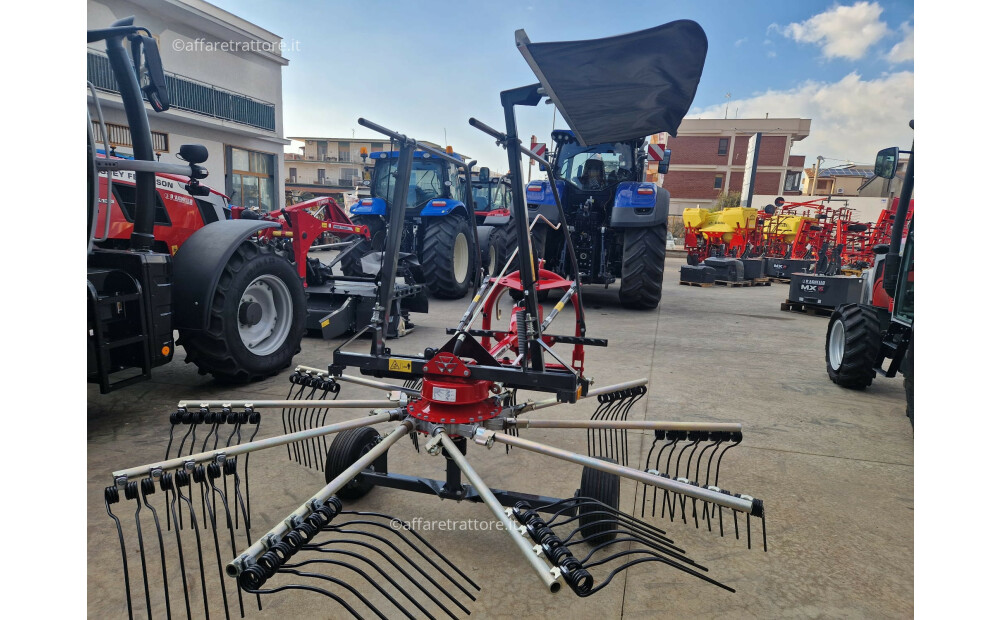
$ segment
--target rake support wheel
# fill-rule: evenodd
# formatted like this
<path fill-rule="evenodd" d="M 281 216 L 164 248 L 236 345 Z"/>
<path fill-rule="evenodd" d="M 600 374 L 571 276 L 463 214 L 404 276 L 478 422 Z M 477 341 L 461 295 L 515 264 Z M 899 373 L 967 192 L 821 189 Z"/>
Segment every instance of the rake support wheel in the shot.
<path fill-rule="evenodd" d="M 597 500 L 617 510 L 619 506 L 620 484 L 620 478 L 616 475 L 584 466 L 581 478 L 581 484 L 578 496 Z M 588 543 L 592 545 L 598 545 L 614 539 L 616 535 L 613 531 L 617 529 L 617 516 L 610 514 L 600 506 L 590 505 L 580 505 L 579 510 L 579 521 L 581 528 L 581 536 L 588 537 Z M 613 459 L 602 457 L 596 457 L 602 460 L 614 463 Z"/>
<path fill-rule="evenodd" d="M 333 440 L 328 450 L 325 467 L 325 476 L 327 483 L 331 482 L 376 445 L 380 439 L 378 431 L 371 427 L 361 427 L 340 432 Z M 374 484 L 357 477 L 343 486 L 336 494 L 339 498 L 346 500 L 356 500 L 366 495 L 373 488 Z"/>

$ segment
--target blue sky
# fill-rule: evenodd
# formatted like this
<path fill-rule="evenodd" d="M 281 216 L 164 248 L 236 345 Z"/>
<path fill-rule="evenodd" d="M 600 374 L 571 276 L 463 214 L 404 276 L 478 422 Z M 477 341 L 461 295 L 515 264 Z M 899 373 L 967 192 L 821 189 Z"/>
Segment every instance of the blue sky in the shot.
<path fill-rule="evenodd" d="M 515 29 L 523 28 L 534 42 L 608 37 L 684 18 L 698 21 L 707 33 L 710 51 L 690 117 L 723 118 L 728 107 L 728 117 L 812 117 L 812 134 L 793 149 L 811 164 L 820 154 L 833 166 L 848 161 L 871 163 L 878 148 L 894 145 L 908 147 L 913 135 L 905 123 L 913 116 L 913 2 L 776 2 L 772 1 L 628 2 L 510 0 L 502 3 L 438 1 L 392 2 L 381 0 L 278 3 L 258 0 L 214 0 L 217 5 L 274 32 L 298 48 L 284 52 L 290 63 L 283 71 L 284 120 L 286 136 L 309 135 L 340 137 L 375 135 L 355 123 L 359 115 L 417 138 L 449 144 L 495 169 L 506 169 L 505 155 L 489 138 L 466 124 L 470 115 L 502 128 L 499 91 L 536 81 L 512 42 Z M 547 139 L 553 124 L 553 106 L 519 111 L 519 130 L 525 142 L 532 133 Z M 556 127 L 566 127 L 557 114 Z"/>

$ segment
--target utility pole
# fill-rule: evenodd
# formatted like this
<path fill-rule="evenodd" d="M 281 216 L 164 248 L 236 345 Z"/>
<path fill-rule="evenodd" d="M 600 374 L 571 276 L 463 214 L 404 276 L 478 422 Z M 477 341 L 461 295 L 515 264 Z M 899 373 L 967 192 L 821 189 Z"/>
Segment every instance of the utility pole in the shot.
<path fill-rule="evenodd" d="M 818 180 L 820 162 L 826 159 L 822 156 L 817 156 L 816 162 L 814 166 L 814 173 L 812 182 L 810 185 L 810 190 L 809 195 L 811 196 L 816 194 L 816 187 Z"/>

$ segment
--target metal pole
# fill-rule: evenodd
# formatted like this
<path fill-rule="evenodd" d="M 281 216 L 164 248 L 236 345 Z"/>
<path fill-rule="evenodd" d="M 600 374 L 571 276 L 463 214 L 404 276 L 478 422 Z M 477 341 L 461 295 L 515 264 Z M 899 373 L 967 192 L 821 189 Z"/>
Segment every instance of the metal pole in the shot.
<path fill-rule="evenodd" d="M 413 431 L 413 423 L 405 419 L 401 425 L 383 439 L 357 461 L 324 487 L 305 503 L 300 506 L 284 520 L 275 526 L 259 540 L 252 545 L 226 566 L 226 574 L 232 577 L 238 577 L 247 562 L 254 561 L 267 550 L 269 541 L 278 539 L 293 528 L 288 524 L 298 521 L 314 511 L 314 506 L 322 505 L 344 486 L 385 453 L 396 441 Z"/>
<path fill-rule="evenodd" d="M 521 534 L 519 524 L 511 518 L 505 509 L 493 494 L 489 486 L 478 476 L 454 442 L 442 429 L 438 429 L 434 437 L 439 440 L 453 461 L 460 469 L 476 490 L 483 501 L 499 521 L 504 524 L 505 529 L 551 593 L 557 593 L 560 588 L 558 569 L 554 569 L 534 551 L 534 546 L 531 541 Z"/>
<path fill-rule="evenodd" d="M 392 407 L 401 404 L 383 400 L 273 400 L 251 401 L 236 401 L 232 400 L 220 401 L 182 401 L 178 403 L 178 408 L 252 408 L 256 409 L 273 408 L 367 408 L 372 409 Z"/>
<path fill-rule="evenodd" d="M 579 428 L 594 429 L 653 430 L 678 431 L 741 433 L 742 425 L 738 423 L 706 423 L 663 421 L 600 420 L 548 420 L 505 418 L 504 422 L 505 426 L 514 426 L 520 428 L 538 428 L 571 429 Z"/>
<path fill-rule="evenodd" d="M 489 447 L 494 441 L 574 463 L 630 479 L 667 490 L 743 512 L 750 513 L 753 505 L 751 500 L 716 492 L 686 483 L 676 481 L 666 477 L 655 475 L 606 461 L 516 437 L 480 428 L 476 432 L 474 439 L 476 443 Z"/>
<path fill-rule="evenodd" d="M 118 471 L 112 473 L 113 479 L 143 477 L 158 469 L 163 471 L 177 469 L 189 463 L 197 463 L 213 461 L 220 456 L 230 457 L 304 440 L 315 437 L 394 420 L 402 416 L 402 409 L 395 412 L 384 413 L 325 426 L 227 447 L 221 449 L 200 453 Z"/>
<path fill-rule="evenodd" d="M 614 392 L 646 385 L 649 382 L 647 378 L 636 380 L 589 390 L 587 395 L 581 397 L 581 401 L 584 398 L 591 398 Z M 515 408 L 518 414 L 549 407 L 561 404 L 556 397 L 551 398 L 538 401 L 529 401 L 522 404 Z"/>

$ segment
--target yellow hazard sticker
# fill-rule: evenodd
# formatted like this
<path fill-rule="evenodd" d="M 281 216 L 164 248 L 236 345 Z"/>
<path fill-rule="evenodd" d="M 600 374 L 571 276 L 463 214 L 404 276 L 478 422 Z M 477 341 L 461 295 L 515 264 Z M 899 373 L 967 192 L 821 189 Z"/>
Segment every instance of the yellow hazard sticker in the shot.
<path fill-rule="evenodd" d="M 330 320 L 328 319 L 321 322 L 321 328 L 325 328 L 326 327 L 330 324 Z"/>
<path fill-rule="evenodd" d="M 411 373 L 412 371 L 412 362 L 409 360 L 390 358 L 388 369 L 391 371 Z"/>

